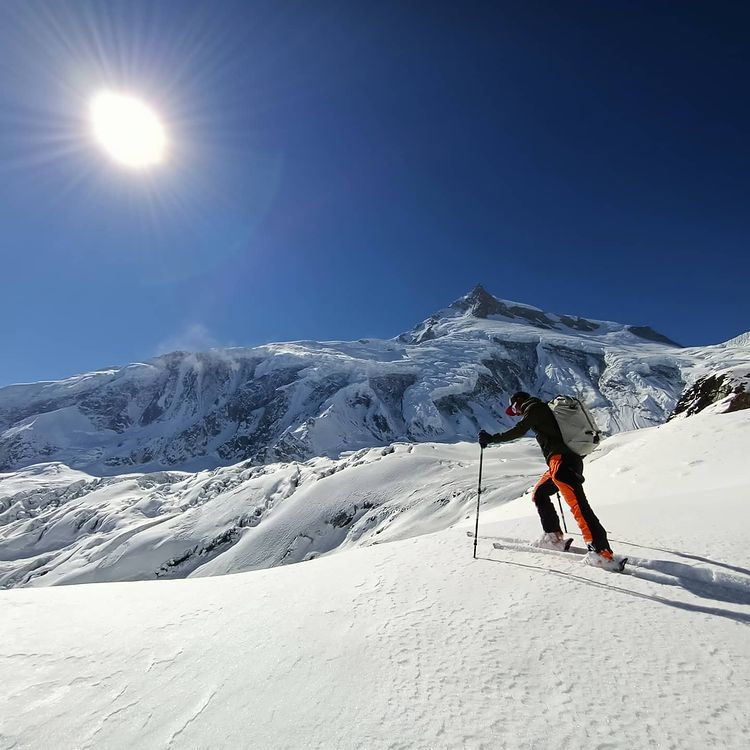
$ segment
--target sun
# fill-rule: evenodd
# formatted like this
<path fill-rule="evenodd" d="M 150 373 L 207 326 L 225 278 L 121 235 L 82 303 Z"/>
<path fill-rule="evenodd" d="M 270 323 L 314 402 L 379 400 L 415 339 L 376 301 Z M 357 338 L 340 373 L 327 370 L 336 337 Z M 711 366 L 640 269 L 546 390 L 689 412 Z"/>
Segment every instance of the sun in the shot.
<path fill-rule="evenodd" d="M 95 139 L 116 162 L 132 169 L 147 169 L 161 164 L 166 157 L 167 143 L 166 131 L 158 115 L 145 103 L 136 97 L 110 91 L 101 91 L 93 96 L 90 103 L 90 117 Z"/>

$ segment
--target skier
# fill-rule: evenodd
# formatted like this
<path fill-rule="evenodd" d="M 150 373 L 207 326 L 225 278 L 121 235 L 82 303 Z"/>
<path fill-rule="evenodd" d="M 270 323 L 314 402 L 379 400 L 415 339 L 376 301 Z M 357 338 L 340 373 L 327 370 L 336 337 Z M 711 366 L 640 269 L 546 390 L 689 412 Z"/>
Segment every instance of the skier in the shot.
<path fill-rule="evenodd" d="M 535 546 L 564 550 L 569 543 L 563 537 L 558 516 L 550 497 L 557 492 L 561 493 L 571 510 L 590 552 L 587 561 L 596 566 L 609 568 L 615 565 L 605 530 L 590 506 L 583 490 L 583 459 L 566 445 L 555 417 L 549 406 L 539 399 L 521 390 L 512 396 L 506 413 L 511 416 L 522 416 L 521 422 L 506 432 L 491 434 L 483 430 L 479 434 L 479 443 L 483 449 L 489 444 L 507 442 L 521 437 L 529 431 L 533 430 L 549 467 L 534 487 L 532 498 L 539 514 L 544 534 Z"/>

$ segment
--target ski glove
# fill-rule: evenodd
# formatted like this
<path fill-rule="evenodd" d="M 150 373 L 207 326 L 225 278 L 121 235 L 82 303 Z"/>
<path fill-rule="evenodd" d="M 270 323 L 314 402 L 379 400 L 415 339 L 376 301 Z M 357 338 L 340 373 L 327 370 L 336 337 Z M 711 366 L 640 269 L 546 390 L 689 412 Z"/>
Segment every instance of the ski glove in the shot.
<path fill-rule="evenodd" d="M 481 448 L 486 448 L 489 444 L 494 442 L 495 435 L 489 433 L 483 430 L 478 434 L 478 440 Z"/>

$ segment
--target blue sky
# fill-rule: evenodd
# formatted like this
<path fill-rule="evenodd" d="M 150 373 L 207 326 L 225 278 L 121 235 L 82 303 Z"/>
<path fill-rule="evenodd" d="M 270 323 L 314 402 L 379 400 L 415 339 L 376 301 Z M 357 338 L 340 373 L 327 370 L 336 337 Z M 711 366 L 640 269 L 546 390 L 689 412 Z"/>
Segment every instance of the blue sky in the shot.
<path fill-rule="evenodd" d="M 750 329 L 748 219 L 750 53 L 746 40 L 750 7 L 742 3 L 638 2 L 498 2 L 494 3 L 155 1 L 114 2 L 6 0 L 0 5 L 0 211 L 3 281 L 0 303 L 0 384 L 47 379 L 148 358 L 171 348 L 258 344 L 270 341 L 395 336 L 481 283 L 493 294 L 553 311 L 651 325 L 684 345 L 715 343 Z M 86 115 L 90 95 L 104 87 L 137 92 L 164 116 L 171 139 L 167 164 L 135 174 L 115 165 L 93 144 Z"/>

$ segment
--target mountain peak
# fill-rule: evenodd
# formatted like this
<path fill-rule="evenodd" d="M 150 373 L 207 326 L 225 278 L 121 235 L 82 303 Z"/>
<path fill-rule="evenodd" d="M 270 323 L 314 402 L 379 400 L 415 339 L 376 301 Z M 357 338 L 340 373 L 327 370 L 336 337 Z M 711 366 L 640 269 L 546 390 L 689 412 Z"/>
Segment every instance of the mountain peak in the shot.
<path fill-rule="evenodd" d="M 534 326 L 546 329 L 556 329 L 561 325 L 579 331 L 594 331 L 601 327 L 599 323 L 578 317 L 550 315 L 540 309 L 530 305 L 497 298 L 488 292 L 481 284 L 477 284 L 470 293 L 460 298 L 450 305 L 449 309 L 460 312 L 465 315 L 481 319 L 485 319 L 491 316 L 499 316 L 512 320 L 519 320 Z"/>
<path fill-rule="evenodd" d="M 478 318 L 486 318 L 492 315 L 505 315 L 507 312 L 507 303 L 495 297 L 487 291 L 481 284 L 477 284 L 470 293 L 452 303 L 451 308 Z"/>
<path fill-rule="evenodd" d="M 680 345 L 647 326 L 631 325 L 584 318 L 579 316 L 550 313 L 531 305 L 498 298 L 488 292 L 482 284 L 478 283 L 469 293 L 456 300 L 448 307 L 431 316 L 408 332 L 400 336 L 399 340 L 405 343 L 421 343 L 445 334 L 444 323 L 455 318 L 487 320 L 505 319 L 505 321 L 550 331 L 603 335 L 615 332 L 626 332 L 642 340 L 661 343 L 669 346 L 680 347 Z"/>

